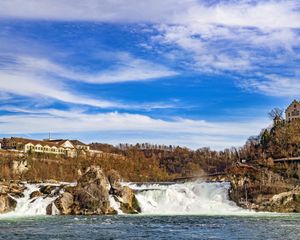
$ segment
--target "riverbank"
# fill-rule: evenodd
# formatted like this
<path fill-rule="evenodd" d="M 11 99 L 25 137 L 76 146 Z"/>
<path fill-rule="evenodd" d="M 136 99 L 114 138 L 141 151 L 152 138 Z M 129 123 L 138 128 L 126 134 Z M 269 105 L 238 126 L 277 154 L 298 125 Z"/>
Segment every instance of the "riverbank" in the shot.
<path fill-rule="evenodd" d="M 230 168 L 229 168 L 226 175 L 208 178 L 209 181 L 226 181 L 231 183 L 229 194 L 230 199 L 236 203 L 240 207 L 257 211 L 280 212 L 285 213 L 300 212 L 300 190 L 298 181 L 293 181 L 290 179 L 285 178 L 266 167 L 257 167 L 252 165 L 242 164 L 238 164 Z"/>

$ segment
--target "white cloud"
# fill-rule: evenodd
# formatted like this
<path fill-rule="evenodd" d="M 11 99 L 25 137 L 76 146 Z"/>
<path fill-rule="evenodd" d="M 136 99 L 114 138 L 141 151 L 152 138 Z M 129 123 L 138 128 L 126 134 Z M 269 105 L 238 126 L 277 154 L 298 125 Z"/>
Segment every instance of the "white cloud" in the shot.
<path fill-rule="evenodd" d="M 158 0 L 147 1 L 133 0 L 88 0 L 84 1 L 78 0 L 10 0 L 5 0 L 0 2 L 0 16 L 12 18 L 43 19 L 55 20 L 84 21 L 125 22 L 173 23 L 177 24 L 193 22 L 197 22 L 200 24 L 217 24 L 232 26 L 242 26 L 264 28 L 300 28 L 300 17 L 297 11 L 299 4 L 296 0 L 278 1 L 271 0 L 267 1 L 219 1 L 214 4 L 206 4 L 207 1 L 189 0 L 166 0 L 162 1 Z"/>
<path fill-rule="evenodd" d="M 79 94 L 72 93 L 68 90 L 61 84 L 57 81 L 48 78 L 41 78 L 38 76 L 24 72 L 12 72 L 0 71 L 0 92 L 35 98 L 39 97 L 39 98 L 43 97 L 50 98 L 70 103 L 79 104 L 89 105 L 103 108 L 114 107 L 125 107 L 120 104 L 103 100 L 98 100 L 83 96 Z"/>
<path fill-rule="evenodd" d="M 264 127 L 269 123 L 265 120 L 259 119 L 246 122 L 209 122 L 202 120 L 196 120 L 177 118 L 170 120 L 155 119 L 144 115 L 112 112 L 108 113 L 90 114 L 79 111 L 64 111 L 47 109 L 35 111 L 5 108 L 5 110 L 17 111 L 20 114 L 13 114 L 4 116 L 0 116 L 0 132 L 3 134 L 27 134 L 51 132 L 56 133 L 96 132 L 111 132 L 115 134 L 119 132 L 124 133 L 130 133 L 137 137 L 139 133 L 144 133 L 140 140 L 145 141 L 151 139 L 156 142 L 162 143 L 162 139 L 165 144 L 179 144 L 194 147 L 197 145 L 201 147 L 209 145 L 214 148 L 230 147 L 237 144 L 242 145 L 248 136 L 259 133 L 260 128 Z M 98 141 L 105 141 L 105 139 L 98 139 Z"/>
<path fill-rule="evenodd" d="M 289 97 L 293 96 L 297 97 L 299 96 L 300 88 L 300 77 L 294 76 L 296 77 L 287 77 L 275 75 L 265 75 L 263 81 L 261 78 L 260 80 L 252 79 L 245 81 L 243 81 L 240 86 L 248 90 L 253 91 L 260 92 L 270 96 L 285 97 Z"/>
<path fill-rule="evenodd" d="M 96 84 L 112 83 L 134 81 L 144 81 L 153 79 L 173 76 L 177 74 L 176 72 L 169 70 L 163 66 L 139 59 L 135 59 L 128 55 L 122 53 L 122 58 L 123 64 L 114 70 L 104 71 L 97 73 L 86 73 L 64 67 L 45 58 L 40 58 L 29 56 L 9 56 L 10 61 L 3 61 L 0 67 L 0 92 L 3 96 L 8 93 L 35 98 L 40 97 L 50 98 L 69 103 L 88 105 L 103 108 L 165 108 L 173 107 L 173 104 L 155 103 L 138 104 L 131 106 L 118 102 L 108 101 L 101 99 L 95 99 L 91 97 L 85 96 L 81 93 L 76 93 L 76 91 L 68 81 L 77 81 Z"/>
<path fill-rule="evenodd" d="M 130 0 L 88 0 L 84 1 L 78 0 L 10 0 L 0 2 L 0 17 L 7 18 L 32 19 L 44 19 L 58 21 L 83 21 L 119 23 L 149 23 L 155 25 L 159 33 L 154 39 L 164 46 L 169 44 L 177 47 L 177 51 L 163 53 L 168 59 L 175 61 L 184 60 L 181 65 L 201 72 L 218 73 L 226 71 L 237 72 L 243 74 L 247 72 L 262 72 L 267 65 L 281 60 L 283 64 L 288 64 L 299 55 L 298 51 L 300 39 L 299 35 L 300 21 L 300 3 L 296 0 L 281 0 L 253 1 L 245 0 L 237 1 L 171 0 L 154 0 L 150 1 Z M 101 73 L 89 74 L 79 73 L 70 69 L 56 69 L 61 75 L 74 80 L 79 80 L 91 83 L 101 83 L 145 80 L 162 77 L 173 76 L 177 73 L 159 65 L 139 59 L 129 59 L 128 63 Z M 140 46 L 145 46 L 149 49 L 156 49 L 148 43 L 141 43 Z M 286 56 L 282 59 L 283 51 Z M 152 28 L 146 25 L 147 29 Z"/>
<path fill-rule="evenodd" d="M 104 70 L 92 73 L 81 72 L 77 70 L 69 69 L 61 65 L 55 63 L 45 58 L 42 59 L 29 56 L 18 56 L 16 60 L 17 62 L 17 66 L 12 64 L 11 69 L 20 68 L 25 69 L 31 72 L 45 73 L 62 77 L 66 78 L 70 80 L 79 81 L 88 83 L 99 84 L 114 83 L 136 81 L 148 81 L 148 80 L 161 78 L 174 76 L 178 74 L 177 72 L 170 70 L 165 67 L 161 65 L 157 64 L 141 59 L 137 59 L 127 54 L 123 53 L 124 54 L 117 54 L 119 59 L 116 62 L 116 66 L 112 69 L 108 70 Z"/>

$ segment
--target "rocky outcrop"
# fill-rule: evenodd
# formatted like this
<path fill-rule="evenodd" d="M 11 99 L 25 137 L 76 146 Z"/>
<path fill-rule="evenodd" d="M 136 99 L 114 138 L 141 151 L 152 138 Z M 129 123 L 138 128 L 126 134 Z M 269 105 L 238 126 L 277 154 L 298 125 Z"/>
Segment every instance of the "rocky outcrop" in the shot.
<path fill-rule="evenodd" d="M 119 200 L 122 212 L 124 213 L 131 214 L 135 214 L 141 212 L 138 202 L 132 189 L 126 186 L 123 188 L 118 196 L 119 196 L 118 200 Z"/>
<path fill-rule="evenodd" d="M 139 206 L 134 194 L 133 190 L 125 186 L 123 187 L 120 182 L 120 176 L 117 171 L 112 170 L 108 172 L 107 177 L 99 166 L 91 166 L 86 171 L 79 179 L 76 187 L 65 188 L 65 192 L 54 202 L 55 207 L 60 211 L 60 214 L 93 215 L 102 215 L 117 214 L 117 209 L 112 208 L 110 204 L 110 197 L 114 198 L 115 201 L 119 203 L 121 211 L 125 213 L 135 213 L 140 212 Z M 49 212 L 53 212 L 53 206 L 49 208 Z"/>
<path fill-rule="evenodd" d="M 110 193 L 112 194 L 116 194 L 122 190 L 122 186 L 120 182 L 121 177 L 118 172 L 114 170 L 110 170 L 107 174 L 108 179 L 110 186 Z"/>
<path fill-rule="evenodd" d="M 72 207 L 74 203 L 74 198 L 72 194 L 68 192 L 66 192 L 62 194 L 62 196 L 57 199 L 54 203 L 59 211 L 60 211 L 60 214 L 66 215 L 71 214 L 72 210 Z"/>
<path fill-rule="evenodd" d="M 37 198 L 35 197 L 43 196 L 43 193 L 39 191 L 35 191 L 30 194 L 30 199 Z"/>
<path fill-rule="evenodd" d="M 140 212 L 141 210 L 139 206 L 133 190 L 130 188 L 126 186 L 122 186 L 120 182 L 120 176 L 118 172 L 114 170 L 112 170 L 108 172 L 108 179 L 111 187 L 110 189 L 110 193 L 114 196 L 115 200 L 119 202 L 120 204 L 121 211 L 124 213 L 130 214 L 134 214 Z"/>
<path fill-rule="evenodd" d="M 231 188 L 229 191 L 229 196 L 232 201 L 236 202 L 238 206 L 239 206 L 257 211 L 284 212 L 300 212 L 300 189 L 294 185 L 296 184 L 290 182 L 267 168 L 256 168 L 252 166 L 244 164 L 239 164 L 230 168 L 225 176 L 218 176 L 208 180 L 213 181 L 227 181 L 231 183 Z"/>
<path fill-rule="evenodd" d="M 0 194 L 0 214 L 9 212 L 14 210 L 16 206 L 17 202 L 11 197 L 7 194 Z"/>
<path fill-rule="evenodd" d="M 0 213 L 6 213 L 14 210 L 16 206 L 17 203 L 14 197 L 19 197 L 23 196 L 23 192 L 24 188 L 21 184 L 17 183 L 7 182 L 1 182 L 0 185 Z"/>
<path fill-rule="evenodd" d="M 17 197 L 21 197 L 23 196 L 24 186 L 18 182 L 0 182 L 0 194 L 9 194 L 10 196 Z"/>
<path fill-rule="evenodd" d="M 96 166 L 91 166 L 81 177 L 78 181 L 78 183 L 73 193 L 74 197 L 74 205 L 72 210 L 74 214 L 88 215 L 101 214 L 107 214 L 110 210 L 110 206 L 109 195 L 110 185 L 108 180 L 100 167 Z"/>
<path fill-rule="evenodd" d="M 277 194 L 273 196 L 267 201 L 263 202 L 262 206 L 259 206 L 259 210 L 269 211 L 276 212 L 295 212 L 299 213 L 300 211 L 300 189 L 296 187 L 296 189 L 287 192 L 283 192 L 279 194 Z"/>
<path fill-rule="evenodd" d="M 28 171 L 29 170 L 27 160 L 21 159 L 23 160 L 13 160 L 12 163 L 12 170 L 13 174 L 17 174 L 20 175 Z"/>

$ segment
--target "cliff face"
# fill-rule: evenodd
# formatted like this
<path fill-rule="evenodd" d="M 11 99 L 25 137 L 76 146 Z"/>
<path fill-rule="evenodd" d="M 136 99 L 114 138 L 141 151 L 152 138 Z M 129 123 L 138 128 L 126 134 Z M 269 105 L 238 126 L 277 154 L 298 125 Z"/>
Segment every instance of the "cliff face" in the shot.
<path fill-rule="evenodd" d="M 244 164 L 240 164 L 229 169 L 226 176 L 211 178 L 210 181 L 227 181 L 231 183 L 231 188 L 229 192 L 229 197 L 240 206 L 244 208 L 253 209 L 257 211 L 284 212 L 300 212 L 300 189 L 297 184 L 287 179 L 285 179 L 281 176 L 266 168 L 258 168 Z"/>

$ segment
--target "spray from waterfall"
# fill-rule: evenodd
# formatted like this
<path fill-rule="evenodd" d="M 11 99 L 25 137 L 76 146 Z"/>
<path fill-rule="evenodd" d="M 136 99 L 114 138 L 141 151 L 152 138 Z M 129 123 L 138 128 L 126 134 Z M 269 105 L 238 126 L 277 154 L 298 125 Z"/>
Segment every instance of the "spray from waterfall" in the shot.
<path fill-rule="evenodd" d="M 173 184 L 150 184 L 140 185 L 128 183 L 124 184 L 135 190 L 137 199 L 140 205 L 143 214 L 168 215 L 189 215 L 193 214 L 198 215 L 232 215 L 247 214 L 252 213 L 239 207 L 233 202 L 229 200 L 228 191 L 230 187 L 230 183 L 210 183 L 197 181 L 195 182 Z M 33 192 L 38 191 L 42 185 L 40 184 L 25 184 L 26 189 L 23 193 L 23 197 L 19 198 L 13 198 L 17 201 L 17 205 L 15 211 L 5 214 L 0 215 L 2 217 L 19 217 L 41 215 L 46 215 L 48 206 L 53 203 L 64 191 L 58 184 L 51 194 L 33 197 L 31 197 Z M 115 200 L 113 196 L 109 196 L 110 204 L 119 214 L 123 214 L 120 208 L 120 203 Z M 52 207 L 52 215 L 56 215 L 60 212 L 56 207 Z"/>
<path fill-rule="evenodd" d="M 229 183 L 211 183 L 195 181 L 197 182 L 179 183 L 180 184 L 162 185 L 155 184 L 147 185 L 143 185 L 139 186 L 135 184 L 129 184 L 130 187 L 136 190 L 136 197 L 140 205 L 143 214 L 162 214 L 173 215 L 179 214 L 212 215 L 217 215 L 246 214 L 251 212 L 238 207 L 234 202 L 229 200 L 228 191 L 230 187 Z"/>

